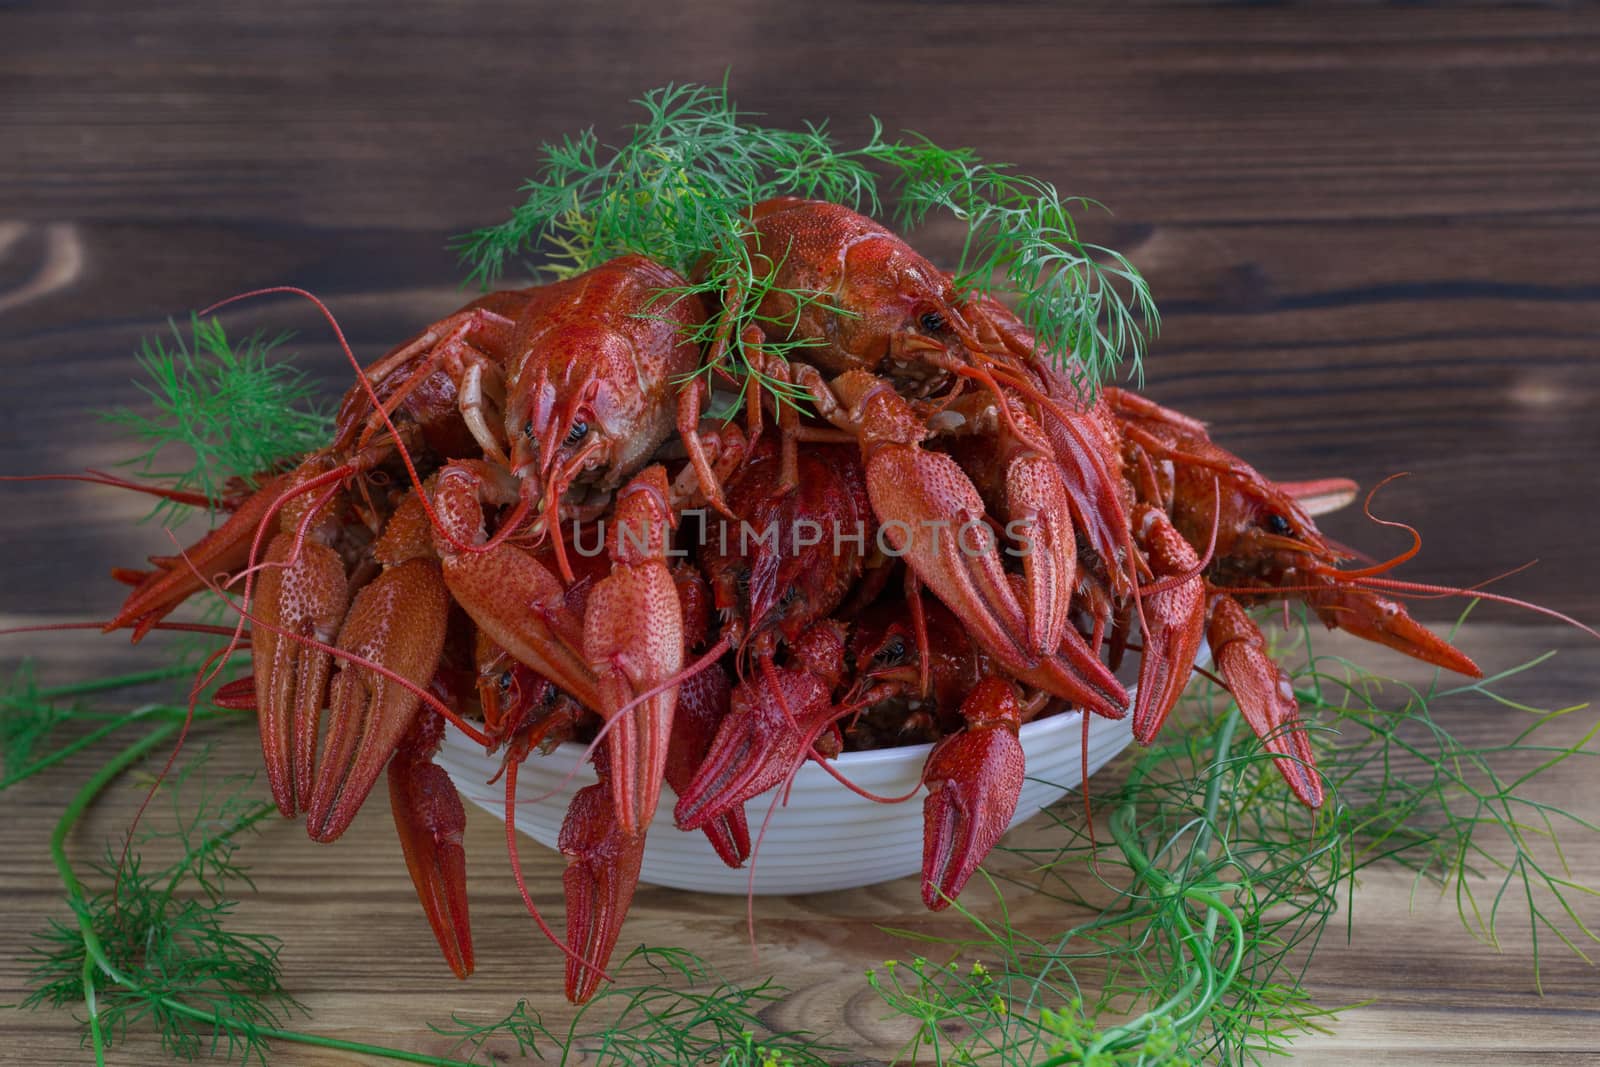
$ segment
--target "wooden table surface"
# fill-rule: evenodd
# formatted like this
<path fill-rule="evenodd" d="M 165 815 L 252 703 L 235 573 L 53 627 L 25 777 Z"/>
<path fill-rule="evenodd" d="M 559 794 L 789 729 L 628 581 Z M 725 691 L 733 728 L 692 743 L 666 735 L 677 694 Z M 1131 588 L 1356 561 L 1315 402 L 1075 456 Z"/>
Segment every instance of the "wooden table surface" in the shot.
<path fill-rule="evenodd" d="M 1327 5 L 1316 10 L 1161 4 L 1101 10 L 1028 4 L 612 4 L 563 11 L 520 4 L 326 4 L 284 0 L 260 11 L 219 14 L 209 5 L 0 5 L 0 227 L 0 441 L 6 474 L 110 466 L 128 450 L 90 411 L 132 401 L 130 352 L 167 317 L 258 285 L 302 284 L 328 299 L 361 355 L 371 358 L 463 301 L 445 237 L 501 218 L 542 142 L 592 123 L 613 134 L 639 92 L 671 80 L 717 81 L 730 65 L 735 98 L 780 124 L 830 116 L 844 140 L 866 132 L 867 115 L 1008 161 L 1115 209 L 1088 232 L 1127 253 L 1149 278 L 1166 320 L 1148 365 L 1148 393 L 1211 422 L 1219 439 L 1277 478 L 1413 476 L 1385 490 L 1378 511 L 1418 524 L 1427 542 L 1407 577 L 1469 585 L 1538 557 L 1502 589 L 1596 622 L 1600 591 L 1591 554 L 1600 501 L 1593 463 L 1600 433 L 1600 20 L 1576 7 Z M 554 955 L 535 938 L 501 869 L 494 820 L 474 815 L 469 828 L 480 972 L 461 986 L 439 965 L 380 804 L 334 847 L 311 846 L 297 825 L 272 823 L 248 852 L 261 889 L 242 906 L 240 924 L 284 936 L 287 982 L 326 1034 L 427 1046 L 418 1023 L 457 1009 L 503 1011 L 521 995 L 560 1018 Z M 1308 982 L 1324 1005 L 1371 1001 L 1295 1048 L 1300 1063 L 1600 1063 L 1600 980 L 1592 968 L 1553 952 L 1537 997 L 1519 930 L 1496 952 L 1460 932 L 1452 904 L 1391 873 L 1364 878 L 1353 942 L 1325 945 Z M 750 961 L 741 901 L 642 888 L 625 939 L 692 945 L 734 975 L 778 974 L 795 993 L 769 1013 L 773 1024 L 834 1031 L 858 1062 L 890 1057 L 903 1036 L 881 1022 L 861 969 L 915 949 L 878 931 L 880 924 L 945 928 L 921 912 L 911 880 L 859 891 L 757 902 L 759 962 Z M 145 505 L 112 492 L 60 484 L 5 488 L 0 626 L 103 617 L 119 599 L 104 570 L 165 548 L 158 529 L 133 525 Z M 90 759 L 0 795 L 0 1004 L 20 996 L 26 936 L 63 908 L 46 849 L 49 827 Z M 1600 693 L 1600 648 L 1571 631 L 1504 607 L 1481 610 L 1462 643 L 1493 670 L 1552 646 L 1563 653 L 1514 691 L 1531 704 L 1577 703 Z M 119 639 L 6 637 L 0 662 L 31 654 L 55 681 L 149 661 Z M 229 313 L 231 330 L 297 328 L 303 363 L 335 391 L 343 373 L 325 329 L 302 305 L 276 300 Z M 67 1015 L 0 1012 L 0 1063 L 82 1062 Z M 138 792 L 115 787 L 70 844 L 83 858 L 125 825 Z M 1347 513 L 1327 522 L 1331 534 L 1382 555 L 1405 541 Z M 1562 768 L 1552 795 L 1600 820 L 1592 771 Z M 1476 740 L 1506 735 L 1508 712 L 1462 711 L 1459 729 Z M 1570 850 L 1575 878 L 1600 883 L 1600 836 Z M 237 731 L 218 742 L 217 766 L 244 770 L 255 758 Z M 162 1062 L 159 1049 L 134 1041 L 114 1062 Z M 530 855 L 535 884 L 553 885 L 558 865 Z M 1019 917 L 1046 927 L 1063 919 L 1036 901 Z M 282 1048 L 278 1063 L 351 1062 Z M 947 227 L 917 238 L 936 255 L 950 250 Z M 1445 620 L 1456 605 L 1422 601 L 1418 614 Z"/>

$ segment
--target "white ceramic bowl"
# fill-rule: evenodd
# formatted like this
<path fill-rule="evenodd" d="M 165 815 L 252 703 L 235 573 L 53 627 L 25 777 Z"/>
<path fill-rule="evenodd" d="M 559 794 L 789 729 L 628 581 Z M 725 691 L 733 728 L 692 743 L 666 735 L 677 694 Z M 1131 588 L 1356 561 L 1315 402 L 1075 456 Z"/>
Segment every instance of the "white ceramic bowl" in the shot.
<path fill-rule="evenodd" d="M 924 789 L 905 803 L 880 804 L 855 795 L 810 760 L 796 775 L 788 805 L 774 809 L 752 868 L 729 869 L 717 856 L 701 832 L 680 832 L 672 822 L 673 792 L 665 786 L 648 835 L 640 880 L 656 885 L 722 894 L 797 894 L 865 886 L 918 873 L 922 867 Z M 1070 712 L 1027 723 L 1020 732 L 1028 773 L 1012 823 L 1013 828 L 1065 795 L 1082 781 L 1080 713 Z M 519 772 L 516 828 L 553 850 L 571 795 L 596 780 L 591 766 L 580 763 L 583 746 L 566 743 L 547 756 L 531 756 Z M 917 788 L 931 744 L 843 754 L 832 763 L 845 778 L 880 796 L 901 796 Z M 489 758 L 463 734 L 450 727 L 436 760 L 451 776 L 462 796 L 500 818 L 504 812 L 504 788 L 485 784 L 499 769 L 500 757 Z M 1117 721 L 1090 716 L 1087 773 L 1093 773 L 1131 742 L 1131 715 Z M 753 842 L 772 804 L 772 791 L 746 803 L 746 812 Z M 552 794 L 534 804 L 526 800 Z"/>

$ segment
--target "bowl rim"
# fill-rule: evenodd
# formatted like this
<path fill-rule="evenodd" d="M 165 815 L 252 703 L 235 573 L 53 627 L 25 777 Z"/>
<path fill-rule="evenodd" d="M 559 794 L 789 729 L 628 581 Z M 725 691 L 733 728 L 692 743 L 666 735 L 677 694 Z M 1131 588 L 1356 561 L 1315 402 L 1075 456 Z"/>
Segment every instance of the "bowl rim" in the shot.
<path fill-rule="evenodd" d="M 838 767 L 864 767 L 925 759 L 937 742 L 860 751 L 844 752 L 828 762 Z M 1080 708 L 1068 708 L 1023 724 L 1019 731 L 1019 740 L 1026 742 L 1081 725 L 1085 712 Z M 582 763 L 582 756 L 588 746 L 573 742 L 562 742 L 548 755 L 531 754 L 541 759 L 561 758 L 574 763 Z M 1137 697 L 1138 685 L 1128 687 L 1129 701 L 1121 716 L 1115 719 L 1100 717 L 1106 723 L 1128 723 Z M 1209 641 L 1203 638 L 1195 660 L 1196 666 L 1210 666 L 1212 659 Z M 447 737 L 459 735 L 461 741 L 468 741 L 466 735 L 453 728 L 447 729 Z"/>
<path fill-rule="evenodd" d="M 921 743 L 914 745 L 896 746 L 870 750 L 845 752 L 828 761 L 839 767 L 866 767 L 925 759 L 937 743 Z M 1080 725 L 1084 713 L 1074 707 L 1024 723 L 1019 732 L 1019 739 L 1026 742 Z M 578 762 L 588 746 L 574 742 L 562 742 L 550 754 L 537 756 L 542 759 L 558 758 Z M 1105 719 L 1107 723 L 1122 722 L 1128 719 L 1128 711 L 1116 719 Z"/>

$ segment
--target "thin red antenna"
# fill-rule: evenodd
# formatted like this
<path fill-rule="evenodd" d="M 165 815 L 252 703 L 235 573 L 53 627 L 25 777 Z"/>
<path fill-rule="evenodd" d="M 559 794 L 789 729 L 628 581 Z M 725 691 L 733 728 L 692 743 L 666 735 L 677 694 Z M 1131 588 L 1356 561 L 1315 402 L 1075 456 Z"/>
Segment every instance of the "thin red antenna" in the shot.
<path fill-rule="evenodd" d="M 554 933 L 537 908 L 526 885 L 516 841 L 515 812 L 517 771 L 519 764 L 512 762 L 506 769 L 506 792 L 505 815 L 506 842 L 516 884 L 527 910 L 544 936 L 568 958 L 593 971 L 606 981 L 615 981 L 604 969 L 585 958 Z"/>
<path fill-rule="evenodd" d="M 211 508 L 214 502 L 203 494 L 182 491 L 148 485 L 95 470 L 90 469 L 80 474 L 53 474 L 0 476 L 0 482 L 69 481 L 76 481 L 115 487 L 161 497 L 179 504 L 200 508 Z"/>
<path fill-rule="evenodd" d="M 1363 502 L 1363 511 L 1368 518 L 1379 525 L 1406 530 L 1412 537 L 1414 542 L 1409 549 L 1390 559 L 1368 567 L 1340 572 L 1344 578 L 1357 579 L 1383 574 L 1410 560 L 1420 551 L 1422 540 L 1419 532 L 1415 527 L 1400 521 L 1381 519 L 1374 515 L 1370 506 L 1376 493 L 1391 482 L 1407 476 L 1409 472 L 1401 472 L 1389 476 L 1372 488 Z"/>

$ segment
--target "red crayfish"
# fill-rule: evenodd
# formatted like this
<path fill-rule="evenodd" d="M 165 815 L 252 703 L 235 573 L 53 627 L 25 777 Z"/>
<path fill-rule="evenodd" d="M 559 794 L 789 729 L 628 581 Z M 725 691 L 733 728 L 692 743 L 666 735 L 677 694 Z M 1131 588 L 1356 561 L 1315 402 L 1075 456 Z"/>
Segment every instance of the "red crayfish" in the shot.
<path fill-rule="evenodd" d="M 753 400 L 743 426 L 702 420 L 707 376 L 724 372 L 727 330 L 705 351 L 688 339 L 746 297 L 736 290 L 708 309 L 673 271 L 640 256 L 621 257 L 561 283 L 483 296 L 366 367 L 342 402 L 330 444 L 228 501 L 230 517 L 186 552 L 116 576 L 135 587 L 106 630 L 131 629 L 136 641 L 219 573 L 230 574 L 249 633 L 252 676 L 223 687 L 218 699 L 256 709 L 272 797 L 319 842 L 339 837 L 383 773 L 410 874 L 448 964 L 463 978 L 473 969 L 459 796 L 433 758 L 447 724 L 503 758 L 509 821 L 520 761 L 563 740 L 590 743 L 600 783 L 577 792 L 561 832 L 568 932 L 567 996 L 583 1001 L 598 987 L 638 879 L 647 828 L 668 782 L 680 827 L 707 833 L 723 861 L 737 867 L 752 854 L 743 802 L 850 745 L 937 741 L 926 766 L 924 900 L 937 909 L 953 899 L 1011 821 L 1025 769 L 1019 730 L 1027 721 L 1068 708 L 1133 721 L 1134 736 L 1148 744 L 1172 709 L 1207 637 L 1222 677 L 1298 798 L 1315 808 L 1326 796 L 1290 688 L 1242 605 L 1293 594 L 1337 627 L 1467 675 L 1478 667 L 1382 594 L 1408 591 L 1377 568 L 1340 569 L 1348 554 L 1318 533 L 1304 502 L 1354 493 L 1348 483 L 1275 484 L 1217 445 L 1196 421 L 1117 389 L 1085 402 L 1002 303 L 965 294 L 897 235 L 843 206 L 784 198 L 751 208 L 748 250 L 775 275 L 774 292 L 821 291 L 829 300 L 804 305 L 769 295 L 745 348 L 750 363 L 806 395 L 810 411 Z M 1134 699 L 1112 671 L 1136 634 L 1141 658 Z M 761 353 L 764 339 L 808 341 L 787 360 Z"/>

